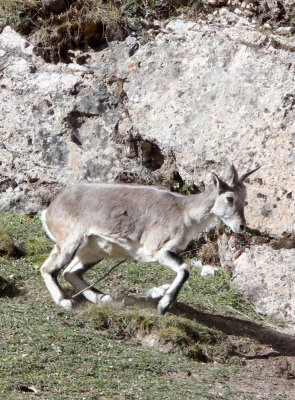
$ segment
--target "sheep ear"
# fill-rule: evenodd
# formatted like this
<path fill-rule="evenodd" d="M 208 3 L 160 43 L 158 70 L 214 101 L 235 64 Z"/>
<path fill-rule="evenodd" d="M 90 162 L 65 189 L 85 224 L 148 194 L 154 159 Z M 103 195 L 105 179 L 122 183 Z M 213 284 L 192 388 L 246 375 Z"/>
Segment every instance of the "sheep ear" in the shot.
<path fill-rule="evenodd" d="M 259 169 L 260 169 L 261 166 L 258 166 L 258 167 L 246 173 L 241 176 L 240 181 L 242 181 L 242 182 L 249 176 Z"/>
<path fill-rule="evenodd" d="M 226 166 L 223 176 L 225 182 L 229 185 L 233 187 L 234 185 L 238 183 L 239 180 L 237 171 L 233 164 L 229 164 L 229 162 Z"/>
<path fill-rule="evenodd" d="M 227 191 L 228 189 L 228 185 L 222 180 L 214 173 L 212 171 L 212 177 L 214 186 L 215 186 L 219 193 L 223 193 Z"/>

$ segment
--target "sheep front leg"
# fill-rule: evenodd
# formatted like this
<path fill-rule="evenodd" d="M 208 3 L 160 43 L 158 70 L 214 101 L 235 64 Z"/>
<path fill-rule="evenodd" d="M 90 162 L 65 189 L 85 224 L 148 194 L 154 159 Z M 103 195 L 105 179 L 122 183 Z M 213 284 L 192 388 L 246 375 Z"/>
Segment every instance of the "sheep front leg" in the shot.
<path fill-rule="evenodd" d="M 148 293 L 148 297 L 153 298 L 161 298 L 161 299 L 158 305 L 158 309 L 159 313 L 163 315 L 169 308 L 176 299 L 182 287 L 188 278 L 190 274 L 189 270 L 189 266 L 185 263 L 181 257 L 174 252 L 169 250 L 165 250 L 165 251 L 158 254 L 157 261 L 173 270 L 176 274 L 175 278 L 171 284 L 166 284 L 156 288 L 151 289 Z"/>

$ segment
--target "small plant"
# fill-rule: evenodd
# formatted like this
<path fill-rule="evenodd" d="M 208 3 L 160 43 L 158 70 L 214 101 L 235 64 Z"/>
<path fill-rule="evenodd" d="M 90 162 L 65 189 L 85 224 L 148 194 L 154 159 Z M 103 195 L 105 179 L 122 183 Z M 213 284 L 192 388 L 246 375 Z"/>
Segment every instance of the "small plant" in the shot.
<path fill-rule="evenodd" d="M 178 171 L 176 170 L 171 173 L 169 179 L 164 181 L 163 184 L 168 186 L 171 191 L 181 193 L 187 195 L 199 193 L 200 191 L 199 189 L 194 183 L 190 184 L 184 181 L 181 177 Z"/>
<path fill-rule="evenodd" d="M 219 265 L 220 260 L 219 258 L 218 247 L 217 242 L 208 242 L 204 247 L 203 251 L 201 255 L 201 260 L 203 264 L 208 264 Z"/>
<path fill-rule="evenodd" d="M 141 17 L 140 19 L 141 11 L 141 5 L 136 1 L 129 1 L 131 2 L 126 2 L 122 7 L 122 14 L 124 17 L 131 18 L 136 26 L 140 26 L 141 24 Z"/>
<path fill-rule="evenodd" d="M 0 255 L 4 255 L 11 256 L 16 253 L 17 248 L 16 247 L 14 243 L 12 238 L 4 231 L 6 230 L 2 230 L 1 232 L 0 230 Z"/>
<path fill-rule="evenodd" d="M 21 214 L 12 216 L 4 212 L 0 212 L 0 255 L 12 256 L 17 258 L 26 256 L 29 257 L 32 263 L 39 265 L 46 259 L 52 247 L 52 243 L 45 235 L 41 226 L 41 223 L 38 217 L 30 218 Z"/>
<path fill-rule="evenodd" d="M 178 327 L 174 326 L 167 326 L 167 327 L 160 329 L 157 335 L 160 340 L 164 340 L 166 342 L 170 342 L 173 344 L 182 348 L 188 345 L 190 341 L 190 339 L 185 332 Z"/>
<path fill-rule="evenodd" d="M 151 332 L 154 326 L 155 322 L 151 317 L 147 316 L 142 314 L 136 313 L 133 317 L 132 321 L 135 328 L 139 329 L 142 332 L 146 334 Z"/>

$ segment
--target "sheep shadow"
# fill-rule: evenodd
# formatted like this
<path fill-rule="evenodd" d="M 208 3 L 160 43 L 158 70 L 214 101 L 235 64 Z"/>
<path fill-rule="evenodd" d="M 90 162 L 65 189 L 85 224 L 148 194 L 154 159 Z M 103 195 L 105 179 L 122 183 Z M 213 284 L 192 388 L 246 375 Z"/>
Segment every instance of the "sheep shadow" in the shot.
<path fill-rule="evenodd" d="M 204 311 L 200 311 L 182 302 L 177 302 L 170 308 L 169 312 L 177 316 L 182 316 L 211 328 L 217 329 L 228 335 L 231 335 L 250 338 L 255 340 L 262 344 L 270 346 L 274 351 L 272 355 L 276 356 L 280 355 L 289 356 L 295 356 L 295 336 L 294 336 L 280 332 L 272 328 L 258 324 L 254 322 L 243 320 L 233 317 L 214 314 Z M 157 304 L 146 298 L 137 296 L 128 296 L 121 299 L 125 306 L 137 305 L 144 308 L 156 308 Z"/>

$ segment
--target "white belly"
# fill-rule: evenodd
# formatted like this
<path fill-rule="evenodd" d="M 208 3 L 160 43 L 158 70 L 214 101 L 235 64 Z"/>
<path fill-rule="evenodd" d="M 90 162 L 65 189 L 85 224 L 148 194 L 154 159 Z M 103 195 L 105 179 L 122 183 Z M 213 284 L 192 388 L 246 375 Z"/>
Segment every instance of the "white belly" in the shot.
<path fill-rule="evenodd" d="M 87 244 L 78 250 L 76 255 L 80 258 L 83 263 L 91 263 L 103 258 L 114 259 L 128 259 L 137 261 L 148 262 L 152 262 L 156 261 L 154 257 L 141 243 L 123 238 L 118 238 L 110 237 L 103 235 L 92 235 L 88 237 Z"/>

